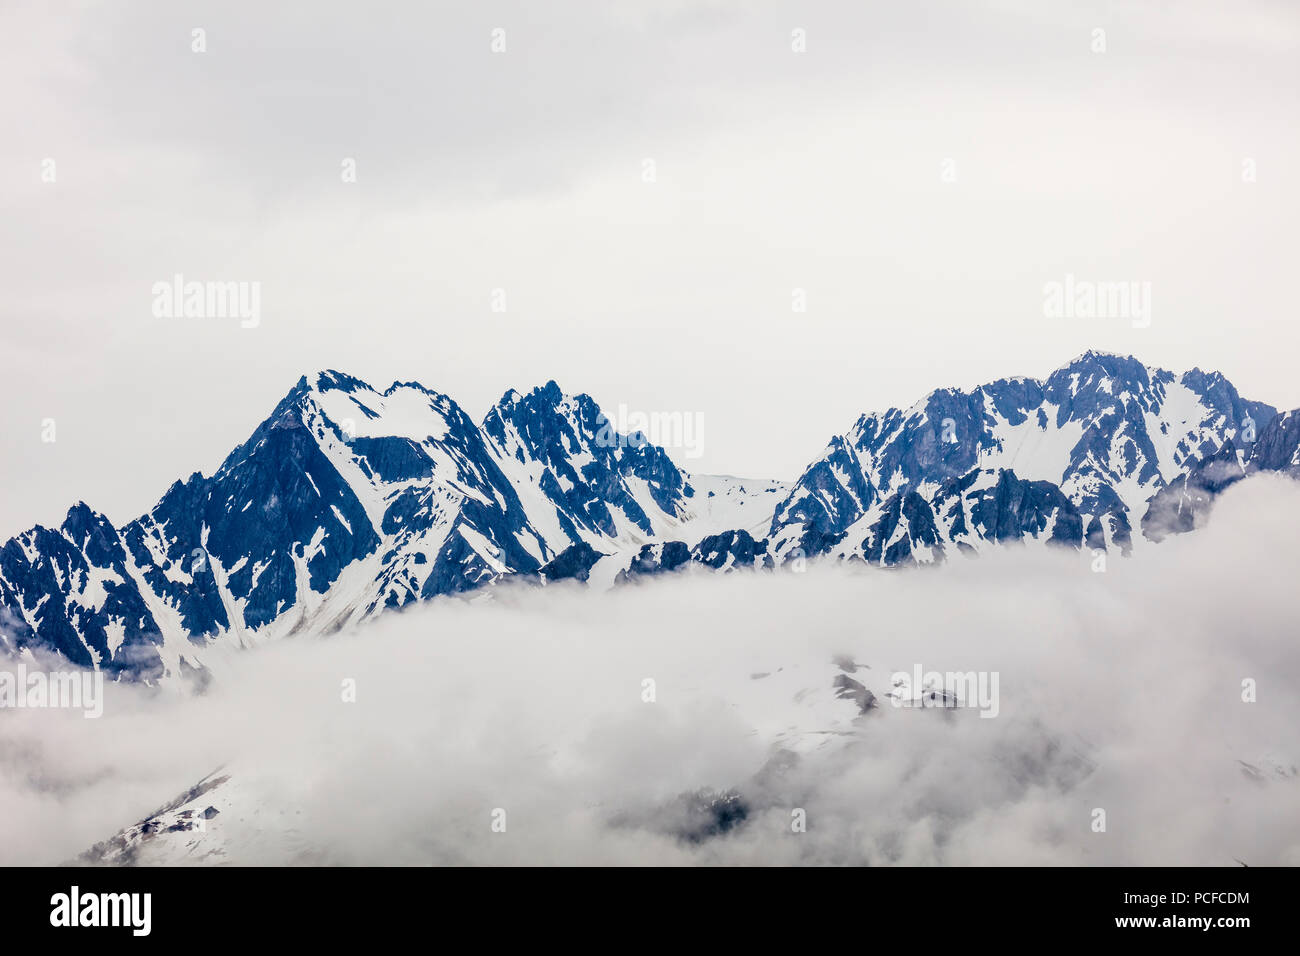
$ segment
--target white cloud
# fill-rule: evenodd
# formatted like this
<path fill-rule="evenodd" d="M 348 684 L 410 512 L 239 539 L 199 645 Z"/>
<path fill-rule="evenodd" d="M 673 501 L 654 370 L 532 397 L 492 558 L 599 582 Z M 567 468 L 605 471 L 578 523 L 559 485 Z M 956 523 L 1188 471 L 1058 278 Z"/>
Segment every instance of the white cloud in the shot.
<path fill-rule="evenodd" d="M 232 774 L 239 800 L 205 834 L 239 860 L 391 863 L 626 862 L 1170 864 L 1300 864 L 1296 728 L 1300 721 L 1300 663 L 1293 584 L 1300 572 L 1300 486 L 1266 474 L 1238 484 L 1223 495 L 1207 526 L 1093 573 L 1090 555 L 1007 549 L 935 570 L 894 572 L 815 566 L 805 573 L 675 576 L 602 594 L 566 587 L 501 589 L 492 601 L 441 600 L 325 640 L 286 640 L 228 660 L 205 696 L 182 697 L 111 686 L 103 718 L 38 711 L 13 711 L 0 724 L 0 863 L 58 863 L 141 818 L 221 764 Z M 884 701 L 891 672 L 923 668 L 999 672 L 999 717 L 896 709 Z M 673 832 L 692 819 L 677 798 L 700 789 L 740 793 L 749 819 L 724 836 L 689 843 Z M 883 704 L 855 723 L 855 706 L 830 694 L 837 654 L 871 666 L 854 674 Z M 507 810 L 507 833 L 491 832 L 491 810 Z M 795 807 L 807 811 L 807 833 L 789 831 Z M 1091 832 L 1093 808 L 1106 809 L 1107 833 Z M 1258 702 L 1241 702 L 1241 681 L 1257 681 Z M 357 703 L 341 702 L 341 681 L 356 680 Z M 655 680 L 655 702 L 642 701 L 644 679 Z M 780 773 L 782 749 L 799 755 Z"/>

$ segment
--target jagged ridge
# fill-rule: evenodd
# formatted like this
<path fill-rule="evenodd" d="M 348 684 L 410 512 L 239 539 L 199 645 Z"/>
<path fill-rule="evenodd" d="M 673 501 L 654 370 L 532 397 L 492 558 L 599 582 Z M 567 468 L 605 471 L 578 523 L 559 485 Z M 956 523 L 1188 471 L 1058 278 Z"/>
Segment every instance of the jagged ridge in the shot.
<path fill-rule="evenodd" d="M 410 382 L 380 390 L 333 370 L 302 379 L 210 478 L 197 473 L 169 488 L 151 511 L 121 528 L 80 502 L 56 530 L 37 526 L 0 548 L 0 642 L 10 650 L 47 651 L 125 679 L 158 680 L 205 667 L 205 650 L 215 644 L 249 645 L 292 633 L 325 633 L 415 601 L 476 589 L 509 576 L 546 583 L 569 579 L 608 584 L 690 567 L 723 570 L 785 566 L 821 555 L 890 567 L 938 561 L 1014 541 L 1129 551 L 1145 537 L 1134 533 L 1136 510 L 1146 539 L 1193 528 L 1214 493 L 1253 470 L 1300 472 L 1300 416 L 1243 399 L 1222 375 L 1195 370 L 1176 376 L 1128 358 L 1089 352 L 1042 381 L 1013 377 L 972 390 L 936 390 L 912 408 L 862 416 L 790 485 L 683 473 L 663 448 L 615 434 L 590 396 L 565 394 L 554 381 L 525 394 L 509 390 L 478 425 L 449 397 Z"/>

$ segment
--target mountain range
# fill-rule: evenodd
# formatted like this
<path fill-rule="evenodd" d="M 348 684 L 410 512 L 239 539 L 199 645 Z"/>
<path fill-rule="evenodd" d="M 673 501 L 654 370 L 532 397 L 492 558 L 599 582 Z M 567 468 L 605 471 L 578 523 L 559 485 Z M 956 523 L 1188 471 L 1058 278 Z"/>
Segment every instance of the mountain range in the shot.
<path fill-rule="evenodd" d="M 1121 553 L 1197 527 L 1218 491 L 1258 470 L 1300 474 L 1300 415 L 1243 398 L 1218 372 L 1171 373 L 1122 356 L 1089 351 L 1044 379 L 1007 378 L 970 390 L 938 389 L 910 408 L 865 414 L 824 448 L 793 484 L 687 473 L 645 436 L 619 434 L 589 395 L 565 393 L 554 381 L 525 394 L 510 390 L 476 423 L 452 398 L 410 381 L 379 390 L 339 371 L 304 377 L 210 477 L 197 473 L 173 484 L 148 513 L 120 527 L 82 502 L 72 506 L 59 528 L 33 527 L 0 547 L 0 650 L 55 653 L 75 665 L 103 669 L 113 679 L 158 681 L 203 671 L 214 648 L 244 647 L 292 634 L 326 634 L 417 601 L 469 592 L 509 578 L 540 585 L 571 578 L 599 587 L 687 567 L 801 569 L 812 559 L 860 561 L 889 568 L 938 562 L 1012 543 Z"/>

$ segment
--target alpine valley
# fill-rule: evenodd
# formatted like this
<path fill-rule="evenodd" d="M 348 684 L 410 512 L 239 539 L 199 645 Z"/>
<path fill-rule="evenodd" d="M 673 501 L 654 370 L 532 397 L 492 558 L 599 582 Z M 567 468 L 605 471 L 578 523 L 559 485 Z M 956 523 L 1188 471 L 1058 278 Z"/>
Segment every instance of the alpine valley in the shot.
<path fill-rule="evenodd" d="M 1300 474 L 1300 415 L 1246 399 L 1219 373 L 1164 371 L 1130 358 L 1090 351 L 1042 380 L 1010 377 L 967 391 L 940 388 L 909 408 L 866 414 L 828 444 L 793 484 L 685 473 L 665 450 L 634 436 L 617 435 L 591 397 L 565 393 L 553 381 L 528 393 L 508 391 L 480 423 L 472 420 L 453 399 L 416 383 L 396 383 L 382 391 L 334 370 L 303 378 L 211 477 L 196 473 L 172 485 L 148 513 L 119 527 L 84 503 L 74 505 L 59 528 L 32 527 L 0 548 L 0 650 L 54 654 L 117 680 L 164 682 L 203 672 L 213 655 L 293 634 L 327 634 L 422 600 L 477 591 L 510 577 L 539 585 L 572 578 L 603 589 L 646 574 L 695 569 L 801 570 L 813 561 L 859 561 L 885 568 L 937 563 L 1004 545 L 1085 549 L 1119 556 L 1199 525 L 1217 491 L 1259 470 Z"/>

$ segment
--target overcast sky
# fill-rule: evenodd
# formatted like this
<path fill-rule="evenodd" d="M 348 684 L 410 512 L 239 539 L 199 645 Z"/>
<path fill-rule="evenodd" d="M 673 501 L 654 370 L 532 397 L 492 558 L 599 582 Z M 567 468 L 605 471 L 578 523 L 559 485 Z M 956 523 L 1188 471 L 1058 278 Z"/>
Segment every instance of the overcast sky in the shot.
<path fill-rule="evenodd" d="M 862 411 L 909 404 L 937 385 L 971 386 L 1009 374 L 1044 375 L 1089 347 L 1123 352 L 1171 369 L 1219 368 L 1250 398 L 1300 407 L 1295 298 L 1300 155 L 1300 8 L 1289 2 L 854 2 L 260 3 L 5 3 L 0 8 L 0 449 L 5 461 L 0 540 L 36 522 L 55 523 L 80 498 L 122 523 L 147 510 L 174 478 L 215 468 L 305 371 L 338 367 L 379 386 L 412 378 L 455 397 L 476 419 L 505 391 L 555 380 L 610 407 L 699 413 L 705 422 L 700 470 L 790 479 Z M 1151 282 L 1151 321 L 1045 318 L 1043 285 L 1069 274 L 1085 280 Z M 261 320 L 155 318 L 151 287 L 179 273 L 190 280 L 260 282 Z M 807 312 L 792 311 L 792 290 L 806 290 Z M 56 442 L 42 442 L 43 420 L 55 419 Z M 506 312 L 492 311 L 494 288 L 505 291 Z M 356 182 L 342 181 L 346 158 L 356 161 Z"/>

